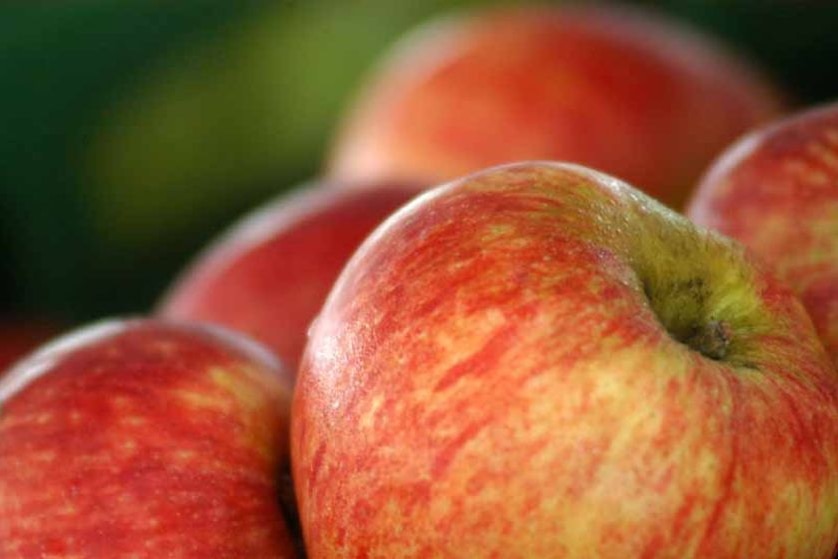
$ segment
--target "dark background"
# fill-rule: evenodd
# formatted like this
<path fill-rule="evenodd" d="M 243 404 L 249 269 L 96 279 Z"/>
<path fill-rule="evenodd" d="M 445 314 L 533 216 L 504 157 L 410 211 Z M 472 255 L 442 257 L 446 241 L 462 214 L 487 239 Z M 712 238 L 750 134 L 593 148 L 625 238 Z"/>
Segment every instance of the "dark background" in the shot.
<path fill-rule="evenodd" d="M 0 13 L 0 315 L 35 315 L 73 324 L 108 315 L 146 312 L 192 255 L 241 213 L 317 174 L 326 145 L 341 112 L 375 59 L 403 32 L 433 15 L 488 3 L 463 0 L 364 0 L 252 1 L 180 0 L 176 2 L 125 0 L 88 0 L 71 2 L 5 3 Z M 796 107 L 838 99 L 838 2 L 661 0 L 641 2 L 718 36 L 754 60 L 786 90 Z"/>

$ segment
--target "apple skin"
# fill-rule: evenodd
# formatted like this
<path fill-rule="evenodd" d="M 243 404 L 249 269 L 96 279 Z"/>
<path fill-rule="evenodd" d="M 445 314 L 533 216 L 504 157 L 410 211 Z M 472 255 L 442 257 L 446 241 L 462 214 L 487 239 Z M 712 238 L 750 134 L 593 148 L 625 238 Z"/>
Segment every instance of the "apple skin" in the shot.
<path fill-rule="evenodd" d="M 534 162 L 494 168 L 431 191 L 396 213 L 369 237 L 347 265 L 312 328 L 295 387 L 291 428 L 292 469 L 308 557 L 484 557 L 599 558 L 830 559 L 838 541 L 838 378 L 803 308 L 792 292 L 734 242 L 698 227 L 622 182 L 578 166 Z"/>
<path fill-rule="evenodd" d="M 291 379 L 269 352 L 237 336 L 214 329 L 143 320 L 104 322 L 63 337 L 17 365 L 0 383 L 0 554 L 4 559 L 58 557 L 292 558 L 296 556 L 277 497 L 277 472 L 286 466 Z"/>
<path fill-rule="evenodd" d="M 692 186 L 715 155 L 743 132 L 777 115 L 782 104 L 772 86 L 746 63 L 709 38 L 648 11 L 610 6 L 606 7 L 526 7 L 476 12 L 469 17 L 449 18 L 421 28 L 398 45 L 359 94 L 336 138 L 328 165 L 330 175 L 355 181 L 416 179 L 434 185 L 489 166 L 526 159 L 562 160 L 591 166 L 643 187 L 648 194 L 677 209 L 682 207 Z"/>
<path fill-rule="evenodd" d="M 307 330 L 343 266 L 367 234 L 418 191 L 419 187 L 380 184 L 368 189 L 342 189 L 318 185 L 307 186 L 290 196 L 283 196 L 247 217 L 209 247 L 176 283 L 160 304 L 157 314 L 173 319 L 211 322 L 244 332 L 267 345 L 295 372 L 305 343 Z"/>
<path fill-rule="evenodd" d="M 838 367 L 838 102 L 799 113 L 752 133 L 727 150 L 711 168 L 695 192 L 688 209 L 688 216 L 695 222 L 717 230 L 740 241 L 773 265 L 781 276 L 793 287 L 807 309 L 823 342 Z"/>

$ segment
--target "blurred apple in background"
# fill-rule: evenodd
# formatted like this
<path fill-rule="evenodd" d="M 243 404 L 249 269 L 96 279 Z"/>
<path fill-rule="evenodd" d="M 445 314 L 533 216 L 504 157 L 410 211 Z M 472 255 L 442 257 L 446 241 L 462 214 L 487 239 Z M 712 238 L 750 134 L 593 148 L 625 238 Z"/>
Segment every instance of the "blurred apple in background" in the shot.
<path fill-rule="evenodd" d="M 83 2 L 4 2 L 0 8 L 0 73 L 8 87 L 0 88 L 0 227 L 0 312 L 55 316 L 74 323 L 105 315 L 146 310 L 186 260 L 239 214 L 317 173 L 336 120 L 373 60 L 405 30 L 429 18 L 471 7 L 508 4 L 502 0 L 418 0 L 406 4 L 387 0 L 284 2 L 266 1 L 190 0 L 168 3 L 141 0 L 87 0 Z M 838 74 L 833 72 L 838 4 L 827 2 L 755 2 L 740 0 L 712 4 L 699 0 L 652 0 L 644 1 L 733 42 L 765 63 L 801 101 L 833 98 L 838 90 Z"/>
<path fill-rule="evenodd" d="M 778 91 L 753 68 L 711 38 L 655 13 L 612 4 L 594 7 L 528 7 L 479 12 L 426 25 L 398 45 L 362 92 L 336 142 L 328 168 L 336 178 L 416 180 L 434 184 L 489 165 L 524 159 L 564 160 L 590 165 L 630 181 L 672 207 L 680 208 L 701 171 L 724 146 L 753 126 L 777 115 L 781 106 Z"/>
<path fill-rule="evenodd" d="M 368 189 L 340 189 L 331 184 L 308 184 L 292 195 L 285 195 L 249 216 L 205 250 L 176 283 L 160 305 L 159 314 L 174 319 L 212 322 L 247 333 L 273 349 L 291 371 L 295 372 L 304 345 L 309 324 L 319 310 L 341 269 L 362 240 L 390 214 L 407 201 L 419 188 L 415 186 L 377 185 Z"/>
<path fill-rule="evenodd" d="M 712 167 L 698 188 L 688 210 L 688 216 L 695 222 L 715 229 L 742 242 L 775 266 L 781 276 L 788 281 L 801 298 L 833 360 L 838 366 L 838 103 L 797 114 L 753 133 L 731 147 Z"/>
<path fill-rule="evenodd" d="M 286 467 L 291 379 L 267 351 L 228 332 L 149 321 L 99 323 L 64 337 L 17 365 L 0 383 L 0 555 L 5 559 L 32 557 L 149 557 L 290 559 L 296 557 L 277 497 L 277 473 Z"/>
<path fill-rule="evenodd" d="M 427 556 L 589 559 L 596 558 L 831 559 L 838 542 L 838 378 L 804 310 L 792 292 L 733 241 L 700 228 L 618 180 L 578 166 L 532 163 L 489 169 L 428 193 L 395 214 L 365 242 L 343 271 L 313 327 L 298 376 L 292 410 L 292 465 L 309 558 Z"/>

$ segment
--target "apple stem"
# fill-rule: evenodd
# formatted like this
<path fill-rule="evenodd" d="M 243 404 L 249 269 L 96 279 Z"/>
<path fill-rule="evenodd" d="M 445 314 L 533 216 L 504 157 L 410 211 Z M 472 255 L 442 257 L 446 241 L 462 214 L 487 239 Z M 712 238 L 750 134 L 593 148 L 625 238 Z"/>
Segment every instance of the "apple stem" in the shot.
<path fill-rule="evenodd" d="M 710 320 L 694 331 L 685 341 L 686 345 L 692 348 L 708 358 L 716 360 L 722 360 L 727 356 L 729 347 L 731 342 L 731 334 L 729 325 L 725 321 Z"/>

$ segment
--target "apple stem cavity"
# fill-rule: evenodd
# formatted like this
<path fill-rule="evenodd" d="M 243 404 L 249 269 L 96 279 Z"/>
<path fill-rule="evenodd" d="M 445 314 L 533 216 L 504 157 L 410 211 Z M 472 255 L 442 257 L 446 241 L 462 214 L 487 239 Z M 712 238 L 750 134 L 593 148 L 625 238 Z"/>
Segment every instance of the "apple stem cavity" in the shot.
<path fill-rule="evenodd" d="M 686 345 L 705 356 L 716 361 L 723 361 L 727 355 L 731 340 L 731 332 L 730 327 L 726 322 L 717 320 L 711 320 L 697 328 L 683 341 Z"/>
<path fill-rule="evenodd" d="M 712 312 L 708 309 L 711 294 L 705 282 L 691 276 L 689 279 L 673 281 L 647 280 L 642 281 L 643 292 L 661 324 L 671 337 L 694 351 L 712 360 L 730 362 L 732 357 L 733 329 L 731 322 L 714 317 Z"/>

